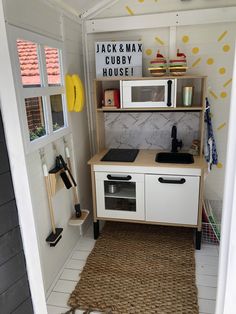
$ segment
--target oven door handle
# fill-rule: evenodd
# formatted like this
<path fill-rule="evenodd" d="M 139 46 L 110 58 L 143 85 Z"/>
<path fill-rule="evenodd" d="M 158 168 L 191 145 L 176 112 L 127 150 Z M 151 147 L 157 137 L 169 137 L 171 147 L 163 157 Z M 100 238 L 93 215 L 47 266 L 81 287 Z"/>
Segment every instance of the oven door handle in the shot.
<path fill-rule="evenodd" d="M 107 174 L 107 179 L 110 180 L 116 180 L 125 181 L 129 181 L 133 178 L 129 175 L 125 176 L 113 176 L 109 174 L 108 176 Z"/>

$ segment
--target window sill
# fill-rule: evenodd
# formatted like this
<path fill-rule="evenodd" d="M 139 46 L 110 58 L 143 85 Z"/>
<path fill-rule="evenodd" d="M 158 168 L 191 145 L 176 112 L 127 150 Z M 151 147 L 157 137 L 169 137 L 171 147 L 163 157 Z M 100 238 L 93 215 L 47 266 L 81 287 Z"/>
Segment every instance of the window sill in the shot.
<path fill-rule="evenodd" d="M 71 127 L 66 127 L 54 132 L 53 134 L 49 135 L 43 137 L 38 139 L 31 142 L 26 143 L 25 148 L 25 153 L 28 154 L 32 153 L 41 148 L 42 148 L 51 143 L 69 134 L 71 134 Z"/>

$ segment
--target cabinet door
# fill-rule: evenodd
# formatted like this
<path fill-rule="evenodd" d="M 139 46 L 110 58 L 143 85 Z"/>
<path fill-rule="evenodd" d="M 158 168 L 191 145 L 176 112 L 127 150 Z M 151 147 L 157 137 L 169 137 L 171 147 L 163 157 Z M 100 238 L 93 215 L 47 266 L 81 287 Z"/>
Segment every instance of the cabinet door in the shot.
<path fill-rule="evenodd" d="M 113 173 L 96 172 L 95 173 L 96 189 L 97 211 L 97 217 L 111 218 L 122 219 L 143 220 L 145 219 L 144 204 L 144 175 L 142 174 Z"/>
<path fill-rule="evenodd" d="M 145 192 L 146 214 L 146 220 L 158 222 L 180 224 L 197 225 L 198 213 L 199 191 L 199 177 L 187 176 L 154 175 L 145 175 Z"/>

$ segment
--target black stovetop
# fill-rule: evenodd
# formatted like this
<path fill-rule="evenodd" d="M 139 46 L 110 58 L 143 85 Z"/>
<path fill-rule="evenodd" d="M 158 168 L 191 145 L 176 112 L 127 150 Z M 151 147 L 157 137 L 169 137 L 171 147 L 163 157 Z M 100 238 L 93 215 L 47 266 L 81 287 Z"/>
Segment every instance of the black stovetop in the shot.
<path fill-rule="evenodd" d="M 139 152 L 139 149 L 110 149 L 104 156 L 101 160 L 101 161 L 105 161 L 122 162 L 133 162 L 136 158 Z"/>

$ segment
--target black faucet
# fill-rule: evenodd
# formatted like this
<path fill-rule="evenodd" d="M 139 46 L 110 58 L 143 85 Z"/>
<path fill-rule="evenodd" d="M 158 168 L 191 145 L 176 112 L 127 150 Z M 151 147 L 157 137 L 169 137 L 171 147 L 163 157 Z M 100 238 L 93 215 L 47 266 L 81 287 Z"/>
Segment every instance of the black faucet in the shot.
<path fill-rule="evenodd" d="M 172 147 L 171 152 L 175 153 L 178 152 L 178 148 L 180 148 L 181 149 L 183 144 L 182 141 L 183 140 L 178 140 L 177 137 L 177 127 L 174 125 L 172 128 L 171 134 L 172 142 Z"/>

